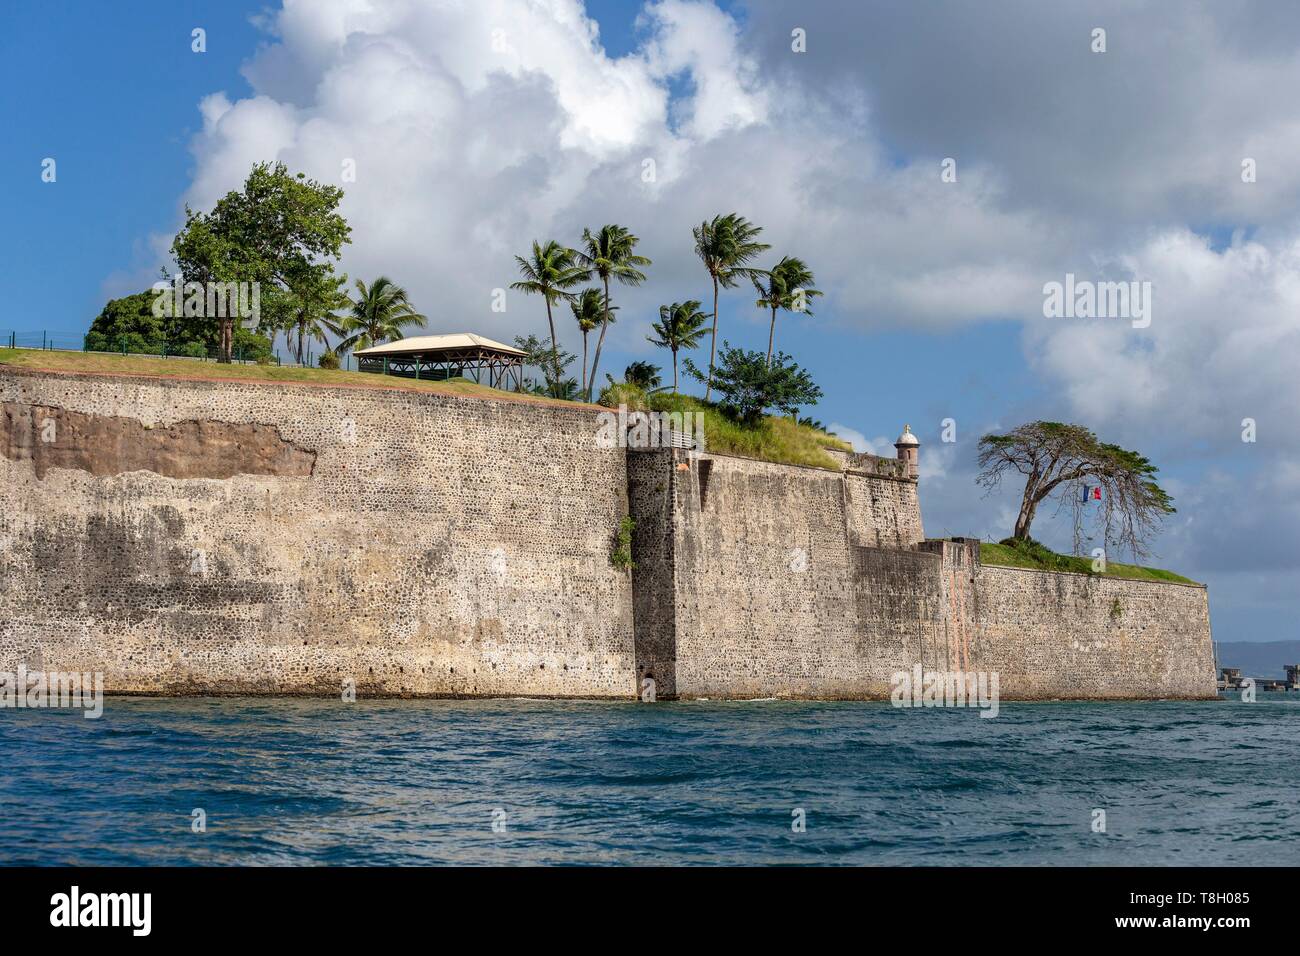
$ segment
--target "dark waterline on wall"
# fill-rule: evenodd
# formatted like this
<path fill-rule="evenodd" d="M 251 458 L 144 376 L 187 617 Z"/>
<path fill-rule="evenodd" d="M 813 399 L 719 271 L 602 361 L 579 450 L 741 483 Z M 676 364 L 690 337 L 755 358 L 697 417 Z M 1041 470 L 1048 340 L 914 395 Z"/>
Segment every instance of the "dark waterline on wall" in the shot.
<path fill-rule="evenodd" d="M 1299 864 L 1296 780 L 1300 694 L 1261 694 L 1257 702 L 1004 703 L 997 719 L 981 719 L 975 710 L 900 710 L 881 703 L 749 702 L 363 701 L 355 704 L 307 699 L 109 699 L 99 721 L 68 711 L 0 710 L 0 863 L 11 864 L 655 864 L 1005 864 L 1038 865 Z M 193 832 L 195 809 L 206 814 L 206 832 Z M 1096 810 L 1105 810 L 1106 833 L 1093 832 Z"/>

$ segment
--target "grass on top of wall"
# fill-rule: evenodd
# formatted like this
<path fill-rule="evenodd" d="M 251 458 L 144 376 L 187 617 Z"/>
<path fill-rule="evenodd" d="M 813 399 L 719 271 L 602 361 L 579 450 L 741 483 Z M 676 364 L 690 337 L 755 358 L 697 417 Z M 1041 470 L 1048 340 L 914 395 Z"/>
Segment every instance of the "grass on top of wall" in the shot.
<path fill-rule="evenodd" d="M 1092 570 L 1092 558 L 1057 554 L 1034 540 L 1020 541 L 1008 538 L 997 544 L 981 543 L 981 560 L 984 564 L 1054 571 L 1071 572 L 1132 579 L 1164 581 L 1191 584 L 1197 583 L 1188 578 L 1170 571 L 1108 561 L 1103 575 Z"/>
<path fill-rule="evenodd" d="M 647 399 L 648 408 L 659 412 L 703 413 L 706 450 L 722 454 L 732 454 L 780 463 L 803 465 L 840 471 L 840 464 L 828 453 L 827 449 L 848 452 L 853 449 L 846 442 L 821 430 L 797 423 L 786 417 L 768 416 L 756 427 L 744 425 L 727 417 L 713 404 L 692 396 L 657 393 Z"/>
<path fill-rule="evenodd" d="M 0 348 L 0 364 L 30 369 L 103 374 L 114 374 L 195 380 L 231 380 L 270 383 L 297 383 L 328 386 L 375 387 L 417 390 L 449 395 L 500 399 L 512 401 L 581 407 L 583 403 L 571 402 L 492 388 L 461 378 L 444 381 L 415 380 L 402 377 L 352 371 L 251 364 L 226 364 L 179 357 L 164 358 L 53 350 Z"/>
<path fill-rule="evenodd" d="M 219 380 L 421 390 L 442 394 L 574 407 L 591 407 L 580 403 L 491 388 L 463 379 L 432 381 L 351 371 L 252 364 L 225 364 L 178 357 L 169 358 L 53 350 L 0 348 L 0 364 L 34 370 L 214 381 Z M 733 454 L 780 463 L 803 465 L 839 470 L 840 465 L 826 450 L 851 451 L 849 444 L 825 432 L 781 417 L 766 417 L 757 428 L 731 421 L 713 405 L 691 396 L 660 393 L 648 397 L 633 386 L 623 386 L 609 397 L 626 401 L 630 408 L 651 408 L 656 411 L 703 412 L 707 449 L 722 454 Z"/>

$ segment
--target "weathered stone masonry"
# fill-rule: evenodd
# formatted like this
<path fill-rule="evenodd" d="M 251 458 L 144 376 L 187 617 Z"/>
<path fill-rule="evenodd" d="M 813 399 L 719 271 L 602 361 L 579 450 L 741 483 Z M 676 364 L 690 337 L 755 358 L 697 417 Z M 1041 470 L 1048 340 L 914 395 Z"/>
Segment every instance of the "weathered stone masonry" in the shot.
<path fill-rule="evenodd" d="M 0 669 L 103 670 L 110 690 L 167 693 L 232 692 L 337 694 L 346 677 L 364 694 L 633 696 L 635 689 L 630 579 L 609 563 L 610 540 L 627 507 L 623 452 L 596 448 L 586 416 L 553 406 L 453 398 L 424 392 L 38 374 L 0 369 L 0 400 L 5 410 L 0 460 Z M 156 435 L 170 436 L 170 458 L 141 461 Z M 53 422 L 52 442 L 41 441 Z"/>
<path fill-rule="evenodd" d="M 677 450 L 630 451 L 597 448 L 595 415 L 588 409 L 451 397 L 416 391 L 39 374 L 5 368 L 0 380 L 0 669 L 102 670 L 109 690 L 150 693 L 336 693 L 348 677 L 362 694 L 634 697 L 643 677 L 653 676 L 659 696 L 885 698 L 892 674 L 919 662 L 928 668 L 999 671 L 1004 698 L 1213 696 L 1214 688 L 1206 591 L 1199 587 L 979 566 L 977 542 L 924 540 L 913 462 L 846 454 L 839 472 Z M 631 576 L 610 565 L 617 522 L 629 512 L 636 518 Z"/>
<path fill-rule="evenodd" d="M 921 663 L 925 669 L 998 672 L 1003 698 L 1213 697 L 1215 684 L 1206 590 L 1199 586 L 980 566 L 978 540 L 923 540 L 916 481 L 893 470 L 891 460 L 853 456 L 842 474 L 718 456 L 701 459 L 679 449 L 630 453 L 629 482 L 640 531 L 636 599 L 654 607 L 652 652 L 637 661 L 643 675 L 651 667 L 658 686 L 683 697 L 888 698 L 892 675 Z M 637 613 L 638 639 L 641 643 L 643 614 Z"/>

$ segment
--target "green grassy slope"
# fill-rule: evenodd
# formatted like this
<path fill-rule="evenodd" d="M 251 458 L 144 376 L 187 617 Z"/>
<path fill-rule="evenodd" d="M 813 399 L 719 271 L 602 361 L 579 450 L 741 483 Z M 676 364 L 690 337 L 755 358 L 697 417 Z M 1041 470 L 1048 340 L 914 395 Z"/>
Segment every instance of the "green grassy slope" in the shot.
<path fill-rule="evenodd" d="M 733 421 L 725 416 L 713 405 L 691 396 L 658 393 L 649 398 L 648 404 L 654 411 L 690 413 L 702 412 L 707 451 L 738 455 L 769 461 L 839 470 L 840 466 L 826 450 L 851 451 L 851 447 L 844 441 L 817 429 L 797 423 L 788 418 L 769 416 L 757 427 L 750 427 Z"/>
<path fill-rule="evenodd" d="M 1091 558 L 1056 554 L 1034 541 L 1009 544 L 1010 539 L 1005 539 L 1001 544 L 981 543 L 981 559 L 983 564 L 1093 574 Z M 1195 584 L 1191 579 L 1170 571 L 1127 564 L 1107 562 L 1105 576 Z"/>

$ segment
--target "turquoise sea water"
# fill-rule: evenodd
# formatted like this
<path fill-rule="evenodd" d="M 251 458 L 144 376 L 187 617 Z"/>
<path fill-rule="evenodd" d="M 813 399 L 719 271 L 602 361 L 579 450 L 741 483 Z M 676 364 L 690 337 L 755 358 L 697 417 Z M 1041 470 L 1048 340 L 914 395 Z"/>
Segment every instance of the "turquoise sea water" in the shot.
<path fill-rule="evenodd" d="M 0 862 L 8 864 L 530 864 L 557 863 L 691 864 L 1299 864 L 1300 860 L 1300 694 L 1261 694 L 1258 701 L 1004 704 L 998 719 L 981 719 L 974 710 L 899 710 L 882 703 L 694 702 L 647 704 L 513 700 L 336 702 L 286 699 L 108 699 L 102 720 L 85 720 L 79 712 L 0 710 Z M 192 810 L 205 810 L 207 832 L 192 832 Z M 1106 833 L 1093 832 L 1094 809 L 1106 810 Z M 801 808 L 806 830 L 791 828 Z"/>

